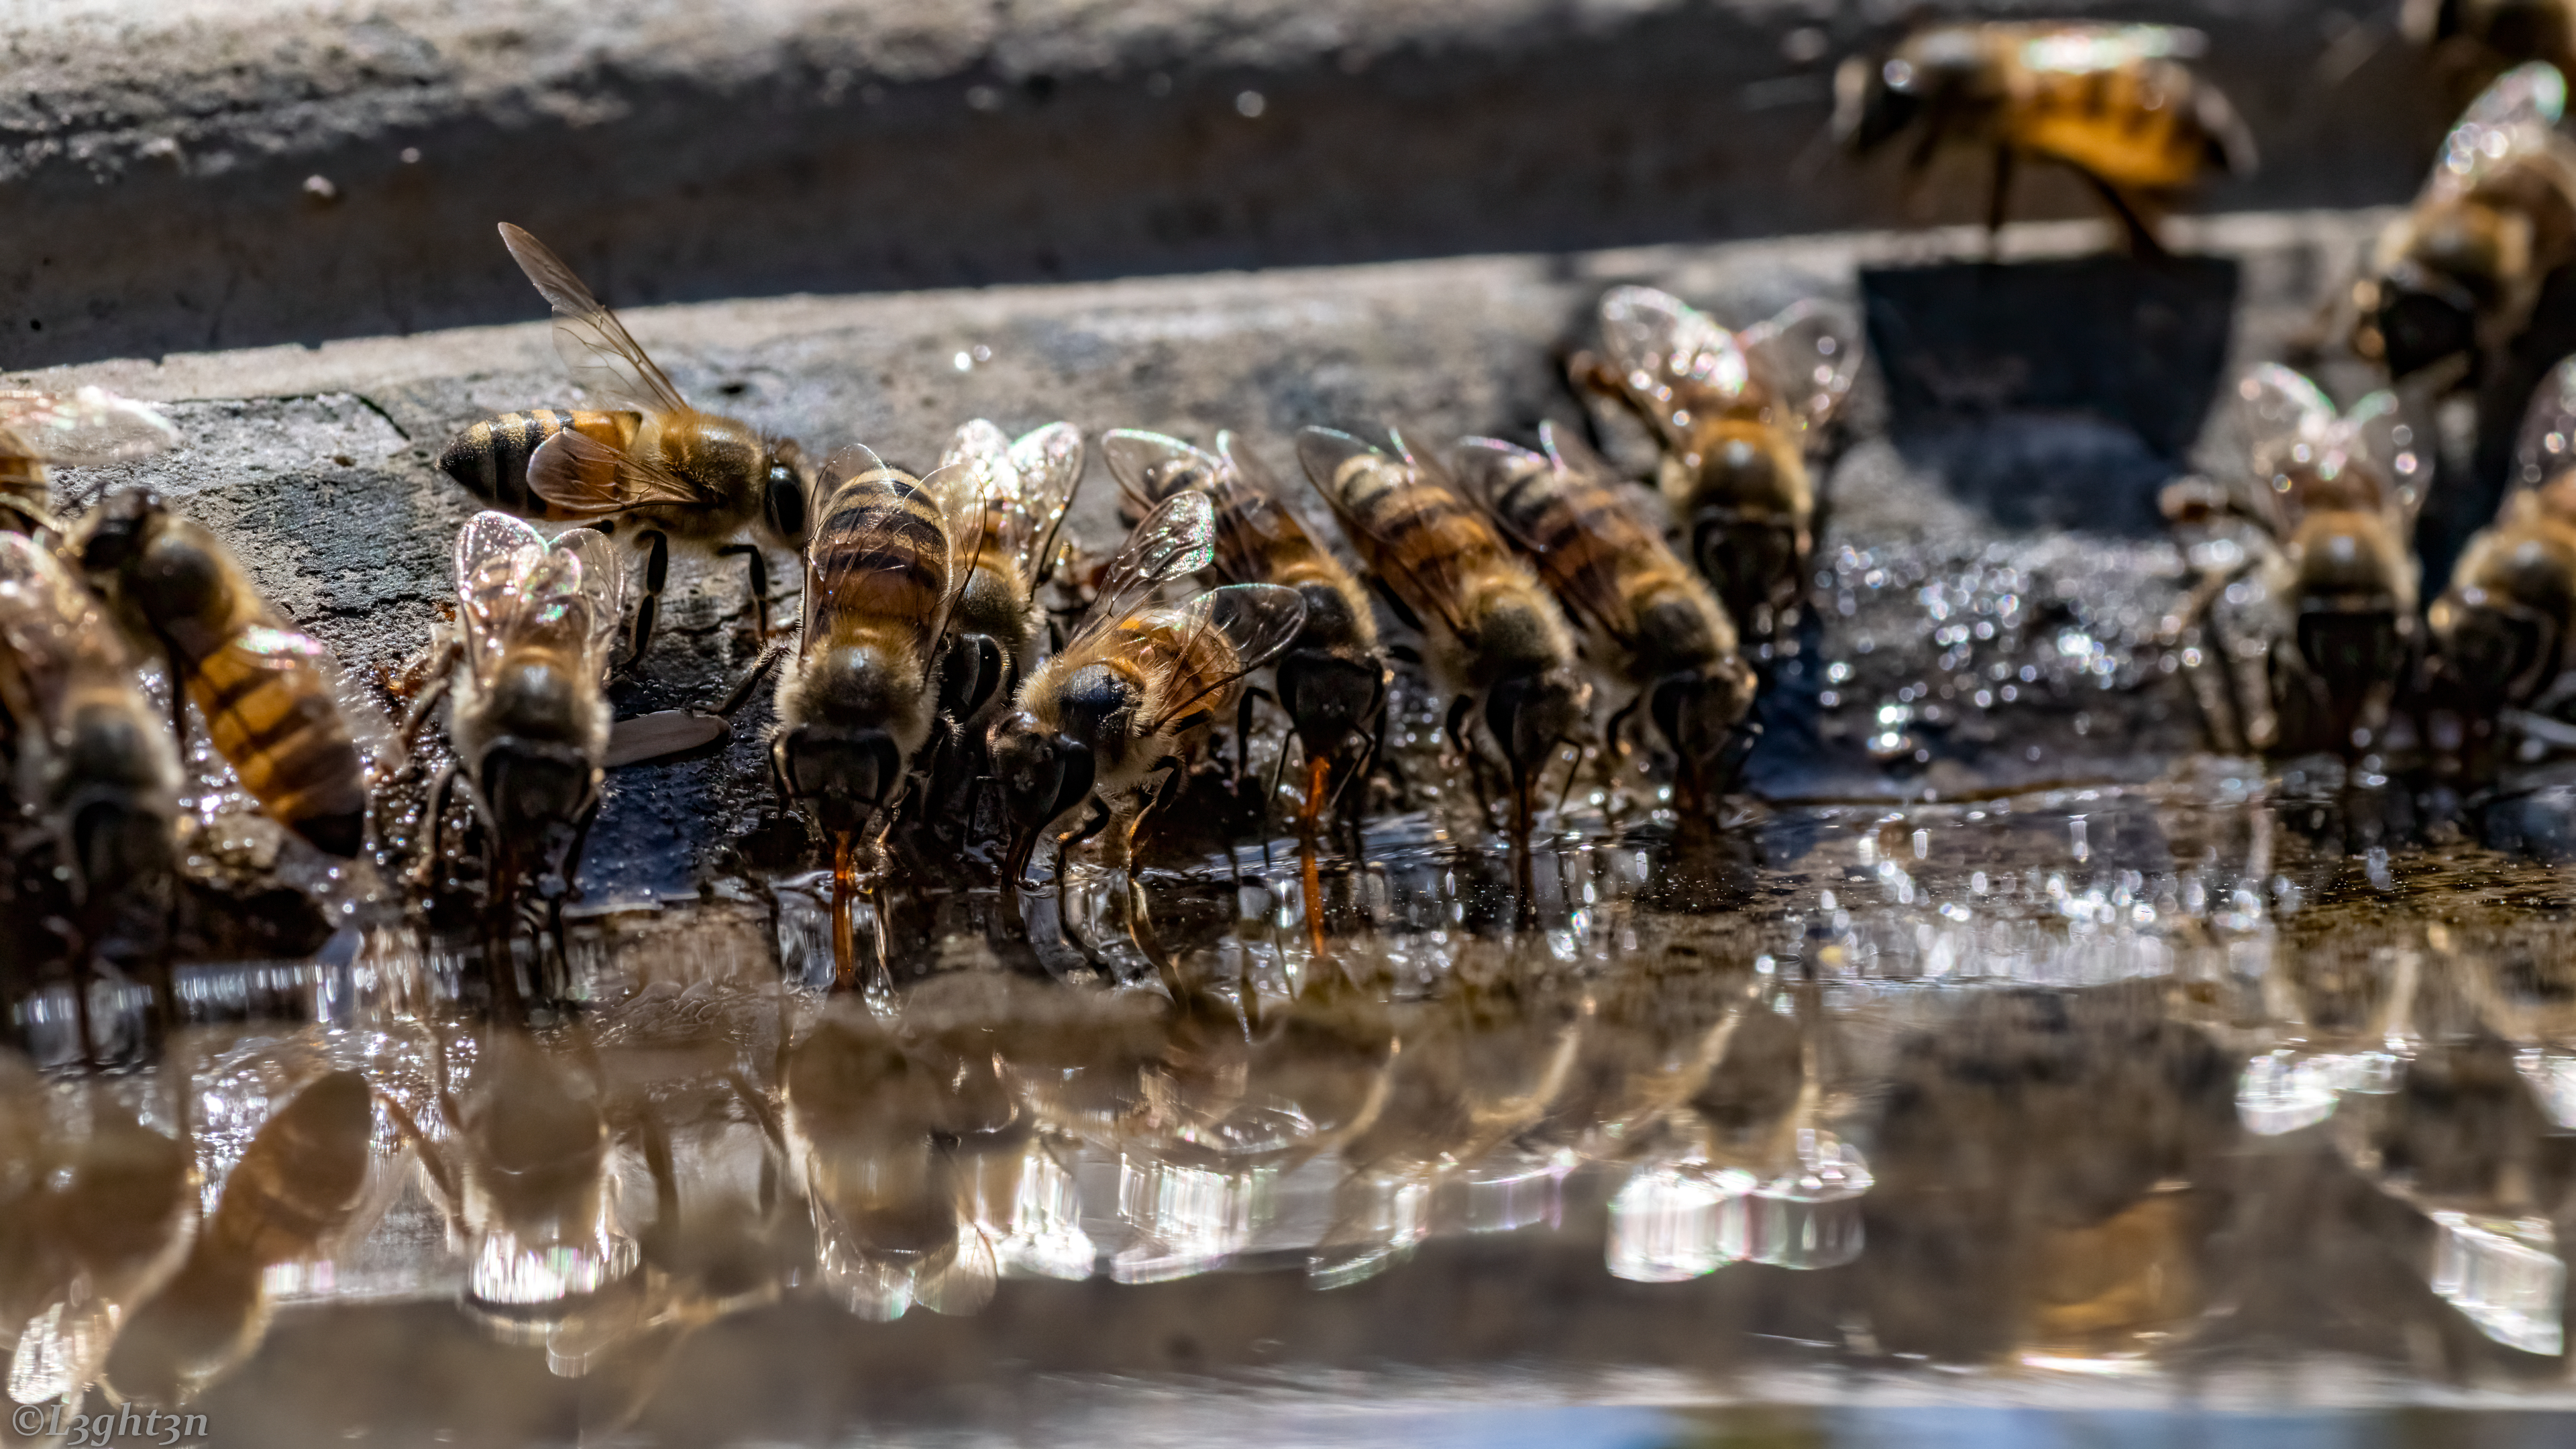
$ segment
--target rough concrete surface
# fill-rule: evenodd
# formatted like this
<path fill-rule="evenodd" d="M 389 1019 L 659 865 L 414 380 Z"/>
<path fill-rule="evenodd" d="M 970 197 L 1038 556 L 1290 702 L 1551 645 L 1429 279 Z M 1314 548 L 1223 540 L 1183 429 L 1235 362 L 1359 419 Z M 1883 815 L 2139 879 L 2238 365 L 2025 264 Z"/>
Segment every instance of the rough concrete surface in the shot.
<path fill-rule="evenodd" d="M 525 292 L 488 233 L 505 216 L 548 238 L 619 304 L 1664 243 L 1893 224 L 1907 215 L 1891 165 L 1844 166 L 1823 143 L 1833 63 L 1890 36 L 1909 7 L 1876 0 L 1481 0 L 1445 5 L 1358 0 L 981 3 L 791 0 L 708 6 L 653 0 L 382 0 L 372 3 L 97 1 L 12 7 L 0 87 L 0 188 L 13 222 L 0 248 L 0 361 L 26 365 L 425 330 L 517 317 Z M 2209 71 L 2236 99 L 2267 158 L 2262 176 L 2212 186 L 2210 209 L 2390 204 L 2414 189 L 2448 111 L 2422 57 L 2389 40 L 2387 17 L 2309 0 L 2166 0 L 2118 7 L 2082 0 L 2044 13 L 2194 23 L 2213 37 Z M 2021 215 L 2083 215 L 2092 204 L 2069 179 L 2026 175 Z M 1927 214 L 1962 221 L 1977 213 L 1984 177 L 1972 164 L 1929 189 Z M 2037 13 L 2003 2 L 1959 9 Z"/>
<path fill-rule="evenodd" d="M 985 415 L 1016 432 L 1062 416 L 1087 430 L 1138 425 L 1200 437 L 1235 427 L 1293 480 L 1289 435 L 1308 423 L 1526 435 L 1542 417 L 1580 418 L 1554 359 L 1589 336 L 1591 306 L 1614 281 L 1655 281 L 1742 325 L 1806 294 L 1854 302 L 1862 270 L 1942 265 L 1974 243 L 1957 232 L 1855 234 L 1721 245 L 876 296 L 798 297 L 636 309 L 628 321 L 689 395 L 823 450 L 862 440 L 894 461 L 927 467 L 956 423 Z M 1963 453 L 1949 434 L 1889 430 L 1888 392 L 1871 363 L 1847 415 L 1851 440 L 1829 482 L 1815 636 L 1776 689 L 1751 782 L 1773 798 L 1946 796 L 2080 778 L 2149 778 L 2201 743 L 2201 720 L 2151 643 L 2181 581 L 2179 556 L 2150 523 L 2152 489 L 2192 461 L 2221 474 L 2234 465 L 2223 413 L 2211 413 L 2198 450 L 2154 450 L 2116 409 L 2026 409 L 2004 394 L 1951 420 L 1991 443 Z M 447 552 L 475 502 L 429 462 L 450 431 L 486 412 L 569 400 L 545 324 L 80 366 L 12 378 L 45 387 L 92 381 L 171 404 L 190 446 L 132 466 L 64 474 L 68 501 L 129 480 L 161 486 L 225 531 L 281 602 L 358 665 L 387 669 L 420 648 L 436 603 L 453 595 Z M 722 843 L 748 829 L 763 807 L 760 704 L 720 754 L 622 772 L 588 859 L 593 898 L 687 893 Z M 2380 219 L 2372 213 L 2226 217 L 2178 232 L 2178 242 L 2234 261 L 2234 294 L 2219 298 L 2227 374 L 2280 351 Z M 707 702 L 754 654 L 738 567 L 681 561 L 662 617 L 671 633 L 642 680 L 618 695 L 623 713 Z M 2005 252 L 2043 271 L 2100 244 L 2099 224 L 2017 226 Z M 2009 595 L 2028 599 L 2021 632 L 1954 648 L 1940 631 Z M 1096 548 L 1116 538 L 1115 491 L 1095 460 L 1070 529 Z M 2031 662 L 2043 677 L 2018 703 L 1974 704 L 1963 673 Z M 1882 747 L 1887 707 L 1902 704 L 1901 747 Z M 2128 472 L 2098 467 L 2106 436 Z M 1301 488 L 1293 501 L 1328 528 Z"/>

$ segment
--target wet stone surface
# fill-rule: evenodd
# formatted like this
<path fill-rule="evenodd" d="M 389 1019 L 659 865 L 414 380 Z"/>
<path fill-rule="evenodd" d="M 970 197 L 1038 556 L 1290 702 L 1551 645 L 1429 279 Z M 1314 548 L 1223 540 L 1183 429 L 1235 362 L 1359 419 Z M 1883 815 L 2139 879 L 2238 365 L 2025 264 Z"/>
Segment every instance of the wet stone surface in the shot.
<path fill-rule="evenodd" d="M 2576 979 L 2567 975 L 2571 788 L 2546 780 L 2474 810 L 2437 810 L 2331 765 L 2214 760 L 2170 630 L 2185 563 L 2142 510 L 2173 472 L 2224 467 L 2234 443 L 2174 378 L 1909 398 L 1880 360 L 1842 421 L 1804 621 L 1776 658 L 1745 790 L 1714 820 L 1675 820 L 1651 775 L 1589 776 L 1515 855 L 1440 763 L 1434 701 L 1402 699 L 1404 793 L 1382 795 L 1356 854 L 1223 826 L 1244 803 L 1211 776 L 1148 839 L 1140 896 L 1162 958 L 1118 982 L 1060 940 L 1098 938 L 1123 888 L 1079 865 L 1024 903 L 949 877 L 889 879 L 864 908 L 891 949 L 838 994 L 823 861 L 767 796 L 764 700 L 716 747 L 614 773 L 564 942 L 569 1006 L 522 1028 L 486 1013 L 493 960 L 349 880 L 325 883 L 331 941 L 312 954 L 211 951 L 178 967 L 179 1031 L 147 1070 L 69 1073 L 70 999 L 40 993 L 0 1080 L 0 1321 L 16 1401 L 188 1403 L 220 1442 L 1119 1441 L 1321 1414 L 1364 1443 L 1446 1416 L 1599 1405 L 1788 1405 L 1711 1428 L 1843 1443 L 1803 1405 L 1986 1403 L 2339 1412 L 2421 1403 L 2542 1410 L 2564 1404 L 2564 1234 L 2576 1219 Z M 1652 280 L 1741 323 L 1810 293 L 1858 307 L 1889 276 L 1933 274 L 1960 236 L 1846 238 L 889 298 L 811 298 L 638 311 L 628 319 L 689 395 L 825 450 L 852 440 L 924 465 L 960 420 L 1241 431 L 1284 472 L 1298 425 L 1403 423 L 1442 437 L 1582 419 L 1553 365 L 1610 282 Z M 359 668 L 390 679 L 452 596 L 448 549 L 473 504 L 429 459 L 476 414 L 568 399 L 539 325 L 89 368 L 53 376 L 165 399 L 189 446 L 122 469 L 65 473 L 65 502 L 144 482 L 225 534 L 272 597 Z M 2233 308 L 2175 375 L 2201 385 L 2282 350 L 2374 217 L 2243 217 L 2195 230 L 2190 287 Z M 621 714 L 710 702 L 758 650 L 738 563 L 679 557 L 651 661 L 614 695 Z M 205 868 L 309 885 L 200 757 Z M 2044 288 L 2099 231 L 2016 228 L 1997 279 Z M 400 867 L 435 732 L 380 812 Z M 1071 528 L 1095 548 L 1115 537 L 1114 486 L 1092 477 Z"/>

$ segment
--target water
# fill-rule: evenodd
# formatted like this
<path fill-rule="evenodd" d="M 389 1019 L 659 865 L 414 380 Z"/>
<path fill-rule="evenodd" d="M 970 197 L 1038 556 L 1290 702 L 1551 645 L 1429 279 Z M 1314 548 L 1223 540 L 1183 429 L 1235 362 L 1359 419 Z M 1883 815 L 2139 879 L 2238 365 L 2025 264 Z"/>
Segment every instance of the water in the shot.
<path fill-rule="evenodd" d="M 181 1028 L 156 1067 L 106 1076 L 0 1070 L 11 1393 L 32 1400 L 187 1392 L 219 1442 L 833 1439 L 871 1435 L 1135 1442 L 1225 1430 L 1252 1403 L 1286 1441 L 1673 1443 L 1740 1434 L 1776 1443 L 2057 1442 L 2065 1421 L 2010 1418 L 2010 1405 L 2115 1407 L 2144 1424 L 2191 1406 L 2268 1407 L 2301 1442 L 2356 1443 L 2369 1406 L 2556 1407 L 2565 1373 L 2563 1229 L 2576 1176 L 2576 967 L 2547 791 L 2512 802 L 2507 850 L 2374 796 L 2204 761 L 2157 785 L 2065 789 L 1967 802 L 1756 808 L 1716 832 L 1566 830 L 1517 861 L 1418 815 L 1389 821 L 1309 883 L 1288 841 L 1144 872 L 1143 915 L 1161 955 L 1138 970 L 986 934 L 996 901 L 890 902 L 896 951 L 869 990 L 832 994 L 825 894 L 798 885 L 574 918 L 566 948 L 577 1005 L 520 1030 L 479 1009 L 473 953 L 386 927 L 344 934 L 319 962 L 183 968 Z M 39 996 L 26 1023 L 38 1057 L 63 1051 L 68 1002 Z M 356 1080 L 365 1091 L 330 1131 L 282 1114 Z M 1078 933 L 1119 887 L 1077 870 L 1065 899 Z"/>

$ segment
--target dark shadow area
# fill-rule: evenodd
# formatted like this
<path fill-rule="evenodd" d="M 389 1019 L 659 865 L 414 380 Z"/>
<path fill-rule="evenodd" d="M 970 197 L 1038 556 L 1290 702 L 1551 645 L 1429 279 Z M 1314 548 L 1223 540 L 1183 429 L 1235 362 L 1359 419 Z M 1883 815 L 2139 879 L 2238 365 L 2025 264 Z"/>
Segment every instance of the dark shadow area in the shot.
<path fill-rule="evenodd" d="M 2150 263 L 2102 256 L 2017 264 L 1960 263 L 1862 271 L 1860 285 L 1873 354 L 1888 383 L 1891 438 L 1912 463 L 1941 475 L 1954 495 L 2014 529 L 2081 528 L 2141 535 L 2160 529 L 2154 491 L 2179 471 L 2200 431 L 2225 366 L 2239 279 L 2238 264 L 2223 258 L 2177 257 Z"/>
<path fill-rule="evenodd" d="M 67 118 L 60 134 L 20 142 L 27 170 L 4 190 L 13 223 L 0 251 L 0 364 L 20 367 L 530 320 L 539 310 L 492 235 L 502 218 L 535 230 L 617 305 L 1593 248 L 1958 220 L 1965 193 L 1912 217 L 1891 168 L 1845 166 L 1825 142 L 1833 61 L 1876 33 L 1855 19 L 1820 28 L 1793 12 L 1692 6 L 1625 22 L 1562 19 L 1259 70 L 1116 52 L 1083 74 L 1008 76 L 979 61 L 941 76 L 867 79 L 786 57 L 772 75 L 685 81 L 605 72 L 582 78 L 576 107 L 472 101 L 454 79 L 473 59 L 430 55 L 408 90 L 357 77 L 317 111 L 288 74 L 250 77 L 241 112 L 202 117 L 175 149 Z M 2257 81 L 2313 66 L 2322 43 L 2314 27 L 2207 16 L 2202 5 L 2166 5 L 2135 17 L 2203 24 L 2213 33 L 2211 71 L 2238 99 L 2265 146 L 2264 174 L 2210 189 L 2208 208 L 2342 206 L 2393 201 L 2411 193 L 2442 122 L 2419 61 L 2396 46 L 2339 88 L 2264 88 Z M 2021 216 L 2091 214 L 2069 188 L 2039 185 Z M 288 146 L 257 131 L 267 112 L 306 116 Z"/>

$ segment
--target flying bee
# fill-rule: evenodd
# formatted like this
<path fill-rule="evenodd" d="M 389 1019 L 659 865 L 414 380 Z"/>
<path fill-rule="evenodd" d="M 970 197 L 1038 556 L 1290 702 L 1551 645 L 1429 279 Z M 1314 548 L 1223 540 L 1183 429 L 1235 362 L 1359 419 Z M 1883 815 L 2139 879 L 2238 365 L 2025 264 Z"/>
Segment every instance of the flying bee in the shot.
<path fill-rule="evenodd" d="M 343 1068 L 304 1085 L 259 1128 L 224 1183 L 216 1208 L 202 1223 L 179 1270 L 129 1318 L 107 1362 L 107 1378 L 120 1396 L 170 1404 L 192 1398 L 250 1356 L 267 1330 L 273 1307 L 266 1281 L 270 1269 L 325 1259 L 356 1236 L 386 1204 L 396 1177 L 373 1172 L 373 1093 L 362 1073 Z"/>
<path fill-rule="evenodd" d="M 2252 521 L 2264 536 L 2244 564 L 2203 584 L 2194 608 L 2205 608 L 2228 578 L 2258 566 L 2277 611 L 2277 644 L 2264 653 L 2267 674 L 2242 686 L 2237 710 L 2243 743 L 2257 751 L 2360 750 L 2378 735 L 2413 648 L 2419 570 L 2409 543 L 2426 465 L 2395 393 L 2374 393 L 2341 415 L 2309 379 L 2279 364 L 2263 364 L 2241 380 L 2236 392 L 2254 487 L 2250 498 L 2227 498 L 2198 483 L 2176 484 L 2164 494 L 2164 511 L 2178 522 L 2205 523 L 2224 512 Z"/>
<path fill-rule="evenodd" d="M 1064 849 L 1107 827 L 1112 866 L 1127 865 L 1135 825 L 1160 796 L 1177 785 L 1189 754 L 1212 721 L 1229 706 L 1243 677 L 1267 663 L 1295 637 L 1305 613 L 1298 591 L 1269 584 L 1234 584 L 1207 591 L 1181 607 L 1157 607 L 1151 597 L 1163 584 L 1209 566 L 1215 550 L 1212 507 L 1206 494 L 1192 488 L 1172 495 L 1141 522 L 1104 573 L 1100 592 L 1064 647 L 1032 672 L 1020 687 L 1013 711 L 993 724 L 988 747 L 1011 834 L 1010 879 L 1023 876 L 1039 835 L 1087 801 L 1092 815 Z"/>
<path fill-rule="evenodd" d="M 1447 735 L 1472 764 L 1481 759 L 1466 741 L 1468 713 L 1477 707 L 1512 780 L 1515 839 L 1525 839 L 1531 816 L 1530 788 L 1539 769 L 1586 721 L 1592 690 L 1576 657 L 1574 636 L 1555 600 L 1437 465 L 1396 436 L 1393 456 L 1347 433 L 1310 426 L 1298 435 L 1299 458 L 1403 623 L 1421 630 L 1428 646 L 1425 663 L 1434 688 L 1453 699 L 1446 717 Z"/>
<path fill-rule="evenodd" d="M 1084 441 L 1078 428 L 1058 421 L 1012 440 L 988 420 L 975 419 L 959 427 L 942 457 L 933 490 L 959 547 L 955 633 L 947 646 L 955 657 L 942 684 L 941 708 L 962 727 L 983 721 L 988 703 L 1007 700 L 1037 662 L 1042 620 L 1035 597 L 1051 571 L 1057 535 L 1084 472 Z"/>
<path fill-rule="evenodd" d="M 1753 697 L 1755 680 L 1738 654 L 1735 627 L 1703 579 L 1674 555 L 1657 527 L 1636 513 L 1626 487 L 1591 450 L 1551 421 L 1540 427 L 1542 454 L 1487 437 L 1461 442 L 1461 477 L 1514 541 L 1528 550 L 1544 579 L 1597 643 L 1599 659 L 1614 676 L 1638 688 L 1638 697 L 1614 716 L 1609 735 L 1615 747 L 1624 718 L 1642 705 L 1675 753 L 1689 794 L 1724 786 L 1736 733 Z"/>
<path fill-rule="evenodd" d="M 438 466 L 479 498 L 505 509 L 546 520 L 590 522 L 631 519 L 645 558 L 629 663 L 643 657 L 666 582 L 670 539 L 747 559 L 759 631 L 767 638 L 769 581 L 761 544 L 800 550 L 808 535 L 808 494 L 800 452 L 791 441 L 766 438 L 743 421 L 693 409 L 619 321 L 560 259 L 524 230 L 505 223 L 499 229 L 509 252 L 555 311 L 555 348 L 576 382 L 594 396 L 621 404 L 617 410 L 538 410 L 502 415 L 473 424 L 450 441 Z"/>
<path fill-rule="evenodd" d="M 2461 385 L 2492 366 L 2528 327 L 2546 277 L 2576 256 L 2576 146 L 2555 129 L 2565 107 L 2566 83 L 2556 68 L 2535 61 L 2504 73 L 2469 105 L 2447 137 L 2439 161 L 2411 207 L 2383 231 L 2374 246 L 2366 274 L 2353 288 L 2355 352 L 2386 367 L 2393 381 L 2442 368 L 2445 382 Z"/>
<path fill-rule="evenodd" d="M 22 391 L 0 392 L 0 529 L 23 532 L 45 529 L 60 532 L 50 511 L 50 478 L 46 465 L 93 466 L 131 460 L 178 446 L 180 436 L 168 421 L 148 406 L 95 387 L 82 387 L 69 394 Z"/>
<path fill-rule="evenodd" d="M 158 956 L 157 942 L 129 942 L 132 914 L 163 915 L 173 887 L 180 763 L 164 720 L 143 695 L 120 634 L 50 548 L 26 535 L 0 533 L 0 740 L 7 748 L 11 795 L 18 813 L 32 828 L 18 845 L 21 893 L 39 881 L 59 881 L 68 895 L 76 956 L 86 959 Z M 87 990 L 73 992 L 88 1047 Z M 26 924 L 50 914 L 23 908 L 11 912 Z"/>
<path fill-rule="evenodd" d="M 1803 300 L 1757 326 L 1733 333 L 1677 298 L 1653 288 L 1613 288 L 1599 305 L 1603 358 L 1577 356 L 1570 367 L 1579 388 L 1617 398 L 1650 425 L 1663 445 L 1658 481 L 1675 518 L 1688 532 L 1691 557 L 1711 580 L 1731 619 L 1766 649 L 1793 623 L 1807 576 L 1817 502 L 1807 460 L 1851 386 L 1860 358 L 1856 327 L 1834 308 Z"/>
<path fill-rule="evenodd" d="M 1229 433 L 1219 433 L 1213 454 L 1162 434 L 1119 429 L 1103 436 L 1102 452 L 1131 506 L 1141 514 L 1186 488 L 1206 492 L 1215 520 L 1215 574 L 1228 583 L 1260 582 L 1295 589 L 1305 603 L 1304 623 L 1274 664 L 1279 703 L 1289 716 L 1309 763 L 1304 819 L 1309 830 L 1334 792 L 1335 763 L 1374 748 L 1374 728 L 1385 703 L 1386 675 L 1368 595 L 1351 573 L 1281 504 L 1275 475 Z M 1245 693 L 1238 733 L 1248 735 L 1252 693 Z"/>
<path fill-rule="evenodd" d="M 488 510 L 467 521 L 456 547 L 461 658 L 453 677 L 449 733 L 457 759 L 432 790 L 427 818 L 438 819 L 447 783 L 461 773 L 509 880 L 560 859 L 561 880 L 568 884 L 578 867 L 581 839 L 597 806 L 612 719 L 604 687 L 620 615 L 621 571 L 608 539 L 591 529 L 570 529 L 549 544 L 528 523 Z M 434 825 L 428 855 L 437 856 Z"/>
<path fill-rule="evenodd" d="M 378 717 L 372 705 L 345 691 L 343 676 L 328 649 L 289 622 L 261 595 L 235 557 L 209 530 L 170 511 L 150 491 L 134 489 L 115 494 L 83 524 L 76 547 L 82 566 L 139 640 L 148 641 L 170 661 L 174 692 L 195 703 L 216 749 L 269 816 L 332 856 L 353 858 L 363 846 L 368 780 L 358 741 Z M 173 723 L 184 740 L 184 704 L 174 696 Z"/>
<path fill-rule="evenodd" d="M 1912 129 L 1921 132 L 1905 161 L 1910 184 L 1917 184 L 1943 148 L 1986 148 L 1994 167 L 1987 220 L 1990 236 L 2003 225 L 2015 164 L 2022 159 L 2054 161 L 2071 168 L 2096 191 L 2126 230 L 2134 254 L 2161 254 L 2154 223 L 2171 200 L 2212 168 L 2247 175 L 2257 164 L 2251 136 L 2221 91 L 2182 63 L 2206 52 L 2206 37 L 2195 30 L 2153 25 L 2053 22 L 1943 22 L 1916 29 L 1887 54 L 1846 58 L 1835 75 L 1834 137 L 1856 155 L 1866 156 Z"/>
<path fill-rule="evenodd" d="M 2502 707 L 2527 707 L 2551 690 L 2568 664 L 2567 639 L 2576 622 L 2576 358 L 2562 361 L 2533 399 L 2523 430 L 2515 482 L 2492 525 L 2471 538 L 2456 565 L 2448 588 L 2429 608 L 2428 619 L 2445 689 L 2471 719 L 2487 719 Z"/>

